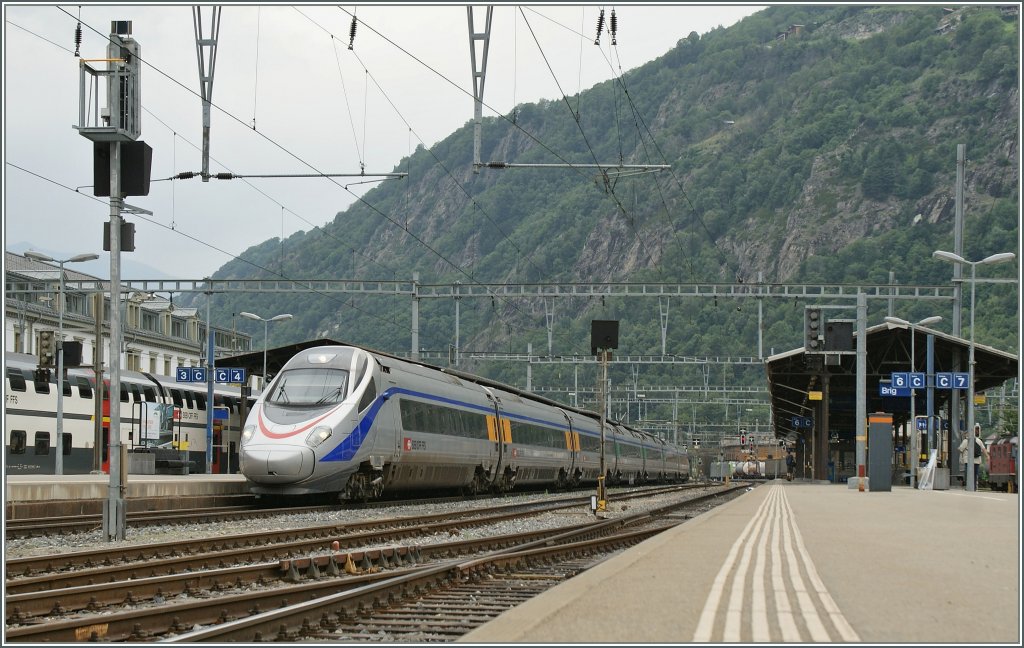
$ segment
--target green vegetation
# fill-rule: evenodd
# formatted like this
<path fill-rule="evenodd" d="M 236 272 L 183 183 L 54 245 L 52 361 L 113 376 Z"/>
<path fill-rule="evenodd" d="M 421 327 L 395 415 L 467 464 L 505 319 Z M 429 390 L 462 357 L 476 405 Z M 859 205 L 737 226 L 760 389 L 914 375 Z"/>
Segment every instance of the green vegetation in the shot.
<path fill-rule="evenodd" d="M 421 148 L 395 168 L 412 174 L 407 181 L 384 183 L 322 228 L 256 246 L 242 255 L 268 272 L 236 260 L 215 276 L 401 280 L 440 284 L 559 282 L 756 282 L 759 272 L 771 283 L 886 284 L 892 271 L 898 284 L 949 285 L 951 265 L 931 258 L 935 249 L 952 250 L 956 145 L 967 145 L 965 257 L 974 260 L 996 252 L 1019 251 L 1019 79 L 1018 17 L 1003 17 L 998 7 L 963 7 L 951 13 L 939 6 L 771 7 L 727 29 L 688 35 L 660 59 L 580 94 L 580 125 L 561 100 L 520 106 L 515 126 L 506 119 L 485 119 L 482 159 L 514 162 L 607 161 L 672 164 L 672 172 L 604 179 L 587 170 L 517 169 L 471 171 L 472 127 L 468 124 L 428 150 Z M 295 313 L 295 321 L 271 329 L 271 344 L 328 336 L 393 352 L 409 349 L 411 318 L 408 298 L 291 295 L 224 297 L 223 309 Z M 754 299 L 672 300 L 666 349 L 678 355 L 757 355 L 757 303 Z M 589 320 L 596 318 L 622 319 L 621 354 L 661 354 L 660 305 L 654 300 L 555 299 L 554 354 L 589 354 Z M 547 353 L 544 304 L 499 298 L 461 300 L 461 346 L 474 350 Z M 1018 286 L 978 284 L 977 341 L 1013 352 L 1019 351 Z M 764 302 L 764 353 L 800 346 L 803 302 Z M 709 376 L 693 366 L 643 370 L 639 384 L 764 383 L 761 370 L 728 369 Z M 454 305 L 451 300 L 422 300 L 420 347 L 445 351 L 454 340 Z M 472 362 L 463 368 L 524 385 L 523 367 Z M 572 368 L 536 367 L 534 385 L 573 384 Z M 897 303 L 896 314 L 910 320 L 935 314 L 933 303 Z M 1017 264 L 979 269 L 979 277 L 1012 277 Z M 887 303 L 870 304 L 869 318 L 876 323 L 886 314 Z M 632 375 L 612 375 L 617 384 L 632 383 Z M 799 24 L 784 41 L 775 37 Z"/>

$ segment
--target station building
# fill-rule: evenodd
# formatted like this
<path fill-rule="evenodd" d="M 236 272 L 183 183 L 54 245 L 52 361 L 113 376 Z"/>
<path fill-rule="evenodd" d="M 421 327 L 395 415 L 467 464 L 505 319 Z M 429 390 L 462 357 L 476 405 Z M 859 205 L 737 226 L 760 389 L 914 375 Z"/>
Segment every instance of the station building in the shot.
<path fill-rule="evenodd" d="M 96 366 L 98 359 L 104 367 L 111 367 L 109 318 L 111 299 L 109 292 L 98 293 L 69 288 L 67 282 L 102 280 L 64 266 L 63 304 L 60 303 L 60 269 L 57 265 L 5 251 L 5 292 L 4 351 L 37 355 L 40 349 L 40 333 L 47 330 L 56 334 L 61 326 L 61 311 L 63 307 L 63 330 L 65 342 L 81 342 L 81 365 Z M 176 306 L 172 299 L 145 292 L 129 291 L 115 305 L 122 309 L 123 343 L 120 366 L 128 370 L 171 376 L 178 366 L 199 366 L 205 361 L 208 326 L 198 309 Z M 252 351 L 252 336 L 230 329 L 213 326 L 215 357 Z"/>

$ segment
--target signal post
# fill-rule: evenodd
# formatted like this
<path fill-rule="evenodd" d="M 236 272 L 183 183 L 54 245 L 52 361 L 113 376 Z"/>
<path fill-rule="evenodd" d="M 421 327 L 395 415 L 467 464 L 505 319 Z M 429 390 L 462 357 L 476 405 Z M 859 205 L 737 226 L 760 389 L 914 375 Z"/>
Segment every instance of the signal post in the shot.
<path fill-rule="evenodd" d="M 595 512 L 604 513 L 607 509 L 606 475 L 607 475 L 605 447 L 606 443 L 605 429 L 607 405 L 607 367 L 611 354 L 611 350 L 618 347 L 618 320 L 592 320 L 591 333 L 591 342 L 592 352 L 601 362 L 602 367 L 600 388 L 601 400 L 600 432 L 601 436 L 600 471 L 597 481 L 597 499 Z"/>

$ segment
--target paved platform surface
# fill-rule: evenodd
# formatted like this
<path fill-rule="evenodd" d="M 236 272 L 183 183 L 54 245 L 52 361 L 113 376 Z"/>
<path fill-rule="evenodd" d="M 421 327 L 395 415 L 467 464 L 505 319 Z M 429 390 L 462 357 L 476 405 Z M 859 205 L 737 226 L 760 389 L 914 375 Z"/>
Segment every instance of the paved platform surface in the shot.
<path fill-rule="evenodd" d="M 102 499 L 108 497 L 110 476 L 106 474 L 89 474 L 85 475 L 7 475 L 4 489 L 6 502 L 23 502 L 65 500 Z M 247 493 L 245 477 L 239 474 L 145 475 L 130 474 L 125 481 L 127 498 L 170 497 L 239 494 Z"/>
<path fill-rule="evenodd" d="M 474 643 L 692 643 L 805 642 L 1021 644 L 1020 502 L 1017 494 L 953 491 L 922 491 L 897 486 L 890 492 L 860 492 L 842 485 L 776 481 L 761 484 L 737 499 L 633 547 L 474 630 L 459 641 Z"/>

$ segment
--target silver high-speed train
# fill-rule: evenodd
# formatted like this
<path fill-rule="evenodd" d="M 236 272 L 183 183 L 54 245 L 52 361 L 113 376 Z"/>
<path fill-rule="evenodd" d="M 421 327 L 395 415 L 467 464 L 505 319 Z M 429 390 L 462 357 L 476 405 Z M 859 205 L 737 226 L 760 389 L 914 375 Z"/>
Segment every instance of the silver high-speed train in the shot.
<path fill-rule="evenodd" d="M 600 472 L 601 443 L 600 418 L 594 413 L 569 407 L 486 379 L 406 360 L 353 346 L 325 346 L 305 349 L 288 361 L 251 410 L 242 431 L 241 470 L 257 495 L 337 494 L 340 499 L 358 500 L 374 498 L 386 492 L 460 488 L 471 493 L 511 490 L 515 485 L 546 485 L 563 487 L 596 482 Z M 646 481 L 686 481 L 690 475 L 687 452 L 654 436 L 609 422 L 605 428 L 606 483 L 640 483 Z"/>

